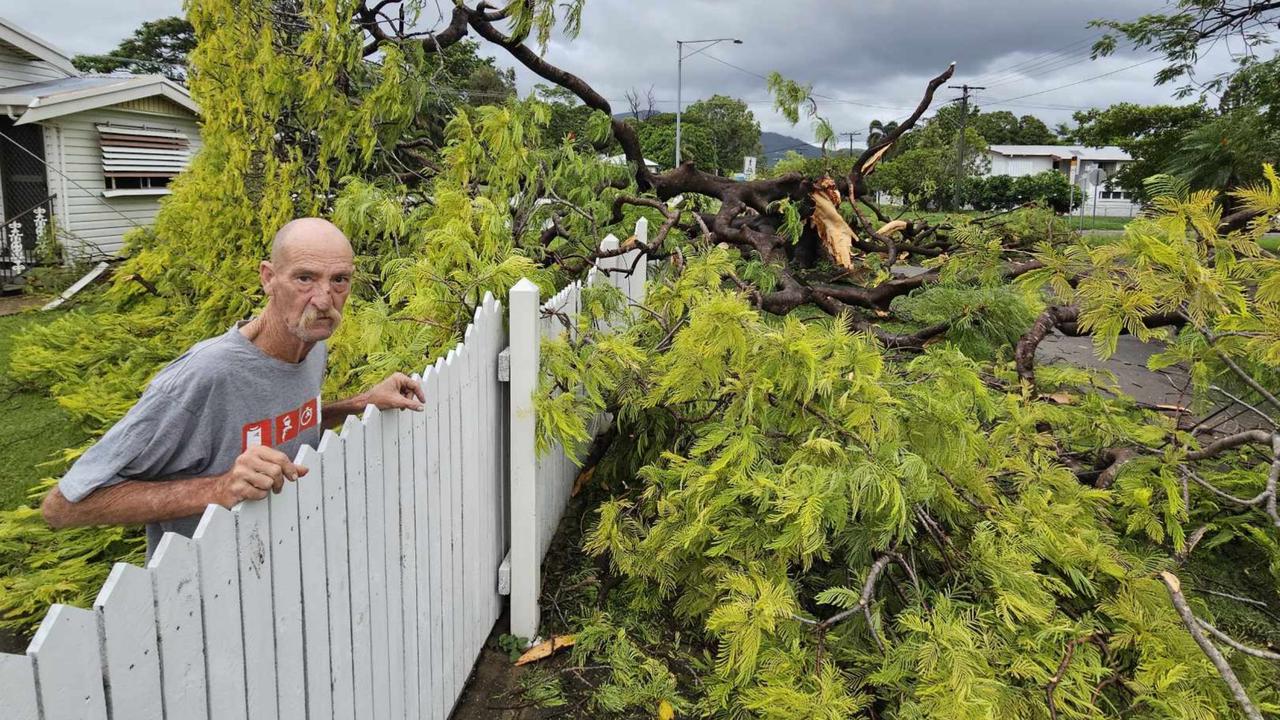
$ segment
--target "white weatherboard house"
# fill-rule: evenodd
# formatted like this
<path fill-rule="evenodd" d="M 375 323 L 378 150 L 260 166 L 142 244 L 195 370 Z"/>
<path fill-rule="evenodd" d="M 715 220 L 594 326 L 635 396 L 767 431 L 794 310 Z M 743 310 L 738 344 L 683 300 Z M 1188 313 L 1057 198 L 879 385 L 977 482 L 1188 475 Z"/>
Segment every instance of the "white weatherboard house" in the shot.
<path fill-rule="evenodd" d="M 112 256 L 120 249 L 126 230 L 151 224 L 170 180 L 184 169 L 200 144 L 197 107 L 183 87 L 159 75 L 85 75 L 75 69 L 66 53 L 0 17 L 0 216 L 3 220 L 4 238 L 0 243 L 0 286 L 34 261 L 36 238 L 55 220 L 58 239 L 70 257 L 99 259 Z M 14 253 L 21 246 L 26 256 Z"/>
<path fill-rule="evenodd" d="M 1066 174 L 1072 183 L 1080 185 L 1085 193 L 1085 212 L 1092 212 L 1096 193 L 1097 215 L 1133 216 L 1141 207 L 1133 202 L 1128 193 L 1108 185 L 1105 178 L 1113 177 L 1119 168 L 1132 161 L 1132 157 L 1119 147 L 1107 146 L 1097 148 L 1065 145 L 989 145 L 987 155 L 990 165 L 988 175 L 1026 176 L 1052 170 Z M 1089 182 L 1093 168 L 1102 172 L 1099 183 Z"/>

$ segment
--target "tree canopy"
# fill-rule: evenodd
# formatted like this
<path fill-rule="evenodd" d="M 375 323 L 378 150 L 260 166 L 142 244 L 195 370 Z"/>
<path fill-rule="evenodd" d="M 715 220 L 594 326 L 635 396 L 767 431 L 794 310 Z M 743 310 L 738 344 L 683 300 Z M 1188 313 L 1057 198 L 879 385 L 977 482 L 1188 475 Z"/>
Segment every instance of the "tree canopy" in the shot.
<path fill-rule="evenodd" d="M 693 102 L 684 110 L 682 122 L 692 121 L 706 127 L 711 135 L 715 151 L 716 163 L 715 168 L 722 173 L 730 173 L 741 169 L 744 156 L 761 156 L 763 150 L 760 140 L 760 125 L 746 104 L 742 100 L 721 95 L 714 96 Z"/>
<path fill-rule="evenodd" d="M 1075 112 L 1073 117 L 1077 125 L 1069 135 L 1071 141 L 1093 146 L 1115 145 L 1129 153 L 1134 161 L 1122 167 L 1112 182 L 1138 197 L 1145 195 L 1144 180 L 1148 177 L 1168 171 L 1171 162 L 1177 157 L 1183 137 L 1193 129 L 1201 125 L 1213 115 L 1212 111 L 1200 104 L 1143 106 L 1131 103 L 1119 103 L 1106 108 Z"/>
<path fill-rule="evenodd" d="M 157 20 L 143 22 L 130 38 L 123 40 L 114 50 L 102 55 L 76 55 L 71 62 L 81 71 L 106 73 L 121 70 L 142 74 L 161 74 L 173 80 L 184 81 L 187 73 L 187 57 L 196 46 L 195 31 L 186 19 L 179 17 L 167 17 Z"/>

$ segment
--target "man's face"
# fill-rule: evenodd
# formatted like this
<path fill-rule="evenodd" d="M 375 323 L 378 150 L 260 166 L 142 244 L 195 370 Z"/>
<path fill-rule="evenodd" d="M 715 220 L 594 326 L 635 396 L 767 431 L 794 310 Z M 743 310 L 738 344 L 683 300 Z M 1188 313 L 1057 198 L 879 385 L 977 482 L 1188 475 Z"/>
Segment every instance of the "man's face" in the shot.
<path fill-rule="evenodd" d="M 354 268 L 352 253 L 348 242 L 339 235 L 325 235 L 297 239 L 288 244 L 275 263 L 264 261 L 261 267 L 263 287 L 270 300 L 269 310 L 286 324 L 289 330 L 303 342 L 313 343 L 328 339 L 341 321 L 341 312 L 350 291 L 350 283 Z"/>

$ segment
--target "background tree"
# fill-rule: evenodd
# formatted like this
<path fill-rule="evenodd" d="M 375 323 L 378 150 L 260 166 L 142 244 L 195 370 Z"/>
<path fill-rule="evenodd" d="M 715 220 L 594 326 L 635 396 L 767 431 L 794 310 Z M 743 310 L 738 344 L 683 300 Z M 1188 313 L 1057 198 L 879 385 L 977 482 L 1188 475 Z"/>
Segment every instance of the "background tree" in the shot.
<path fill-rule="evenodd" d="M 761 155 L 763 150 L 760 140 L 760 125 L 744 101 L 721 95 L 714 96 L 693 102 L 685 110 L 681 121 L 691 121 L 702 125 L 710 132 L 717 161 L 716 169 L 724 175 L 741 169 L 743 157 Z"/>
<path fill-rule="evenodd" d="M 1144 179 L 1150 176 L 1169 171 L 1171 162 L 1178 157 L 1183 137 L 1189 132 L 1207 122 L 1214 114 L 1202 104 L 1143 106 L 1131 103 L 1119 103 L 1104 109 L 1095 108 L 1074 113 L 1075 127 L 1071 129 L 1068 138 L 1071 142 L 1092 146 L 1116 145 L 1129 153 L 1134 162 L 1124 165 L 1109 182 L 1140 198 L 1145 196 Z"/>
<path fill-rule="evenodd" d="M 675 113 L 655 113 L 643 121 L 627 120 L 634 129 L 644 156 L 665 168 L 674 164 L 675 150 Z M 722 165 L 720 153 L 722 147 L 718 145 L 716 133 L 709 124 L 700 118 L 691 118 L 687 112 L 681 119 L 682 160 L 692 160 L 698 167 L 714 172 L 718 171 Z"/>
<path fill-rule="evenodd" d="M 1043 121 L 1032 115 L 1017 116 L 1007 111 L 983 112 L 979 109 L 970 120 L 988 144 L 1006 144 L 1039 145 L 1058 143 L 1058 138 Z"/>
<path fill-rule="evenodd" d="M 1175 0 L 1165 12 L 1148 13 L 1131 22 L 1103 19 L 1092 21 L 1091 25 L 1109 30 L 1093 47 L 1094 57 L 1110 55 L 1123 43 L 1163 55 L 1167 63 L 1155 74 L 1156 85 L 1182 80 L 1184 84 L 1178 90 L 1179 97 L 1199 93 L 1221 93 L 1239 71 L 1261 63 L 1274 64 L 1275 53 L 1265 53 L 1266 47 L 1272 43 L 1271 31 L 1280 19 L 1280 3 L 1237 0 Z M 1228 40 L 1242 50 L 1236 53 L 1236 68 L 1203 80 L 1194 73 L 1202 53 L 1215 45 L 1214 40 Z"/>
<path fill-rule="evenodd" d="M 144 22 L 130 37 L 122 41 L 114 50 L 102 55 L 76 55 L 72 61 L 77 69 L 87 72 L 108 73 L 121 70 L 139 74 L 161 74 L 172 80 L 186 82 L 188 56 L 196 45 L 196 36 L 191 24 L 183 17 L 168 17 L 157 20 Z"/>

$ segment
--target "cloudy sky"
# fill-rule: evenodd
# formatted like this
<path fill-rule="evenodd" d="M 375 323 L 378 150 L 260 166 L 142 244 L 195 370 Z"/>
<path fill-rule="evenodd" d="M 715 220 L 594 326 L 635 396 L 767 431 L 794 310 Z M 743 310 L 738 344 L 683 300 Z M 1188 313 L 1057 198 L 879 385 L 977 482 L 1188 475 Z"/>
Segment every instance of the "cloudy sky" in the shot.
<path fill-rule="evenodd" d="M 1101 60 L 1089 60 L 1089 47 L 1100 31 L 1086 27 L 1091 18 L 1129 19 L 1164 8 L 1164 0 L 855 0 L 588 0 L 578 39 L 553 38 L 547 59 L 585 78 L 613 103 L 615 111 L 627 110 L 624 94 L 631 88 L 645 94 L 651 87 L 660 111 L 676 109 L 676 40 L 737 37 L 743 44 L 721 43 L 684 60 L 683 101 L 719 93 L 746 99 L 763 128 L 808 140 L 813 136 L 809 119 L 792 128 L 773 108 L 762 77 L 775 70 L 792 79 L 812 84 L 822 113 L 838 132 L 863 131 L 871 119 L 889 120 L 906 116 L 918 101 L 926 81 L 955 60 L 958 69 L 951 83 L 987 86 L 975 98 L 984 109 L 1036 114 L 1050 125 L 1070 119 L 1073 110 L 1123 101 L 1150 103 L 1171 101 L 1173 87 L 1153 87 L 1151 77 L 1160 64 L 1153 56 L 1125 51 Z M 0 0 L 0 14 L 72 54 L 108 51 L 142 21 L 181 12 L 181 0 L 137 0 L 109 3 L 98 0 Z M 1229 66 L 1232 47 L 1215 47 L 1200 67 L 1206 77 Z M 526 92 L 537 78 L 518 67 L 521 89 Z M 934 103 L 957 96 L 958 91 L 943 90 Z M 428 8 L 422 20 L 429 26 L 436 14 Z"/>

